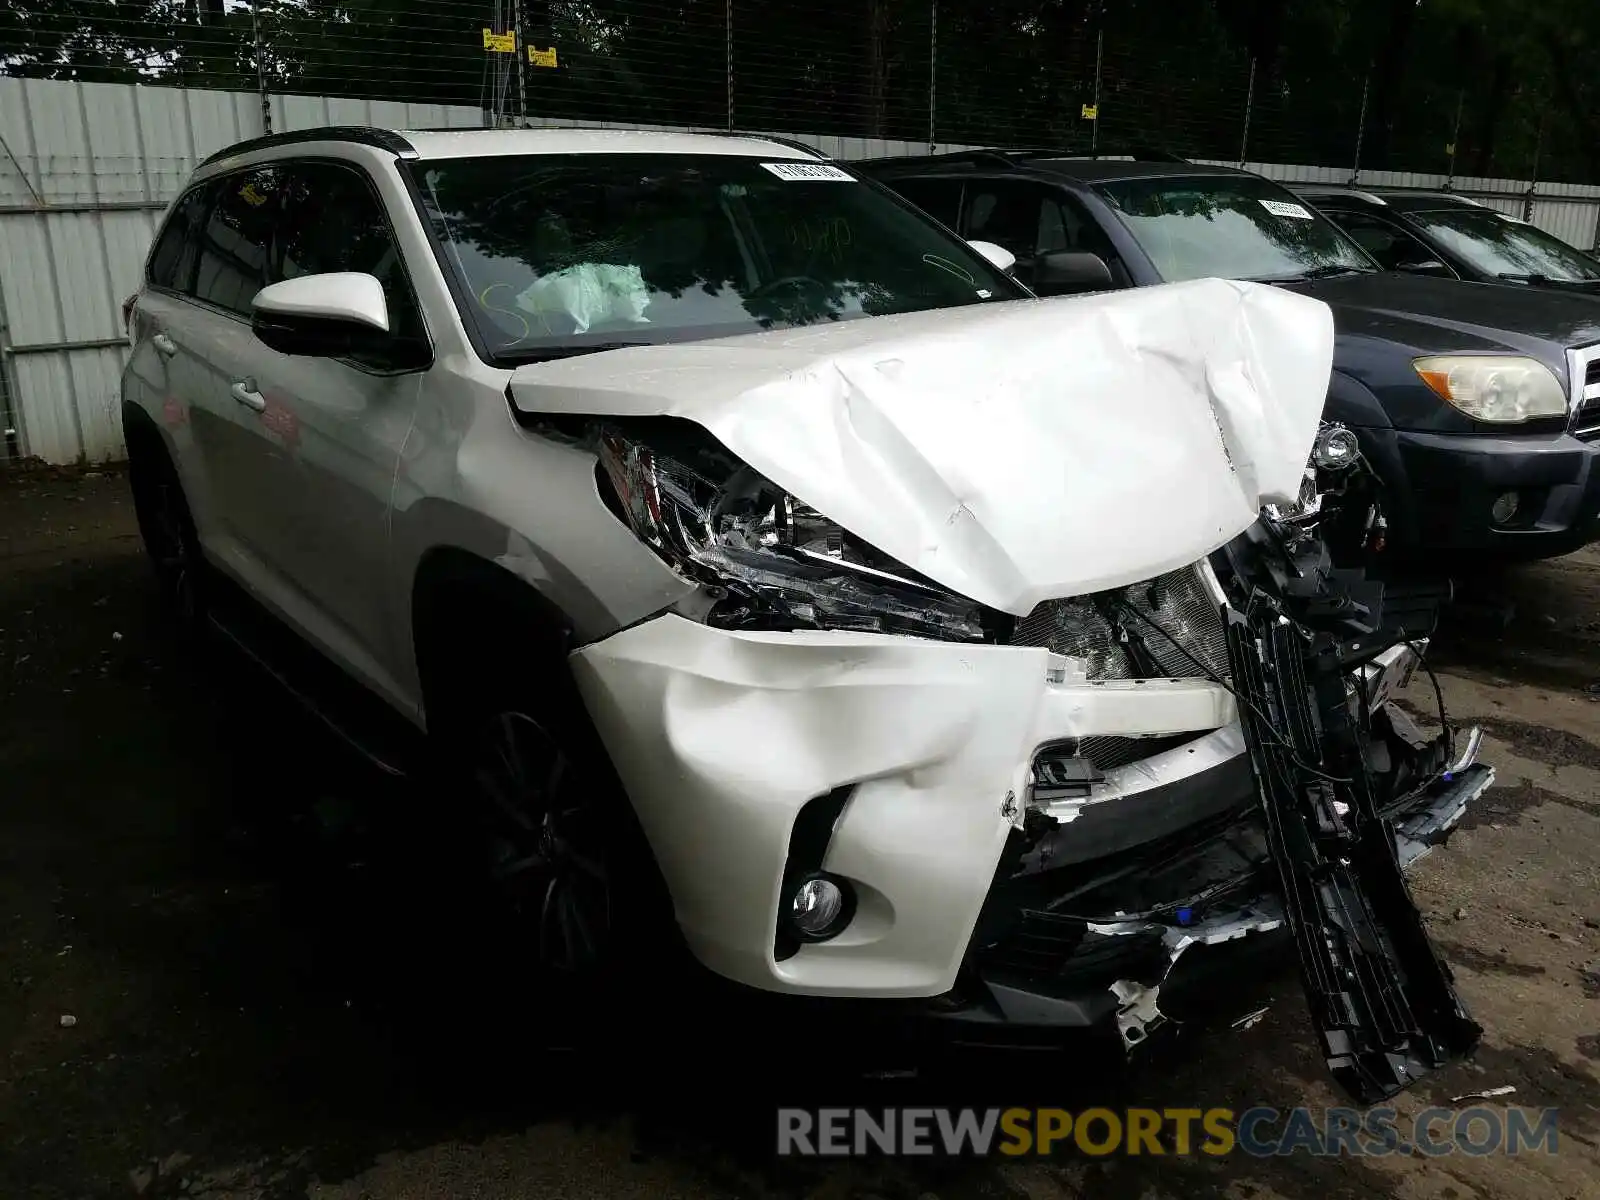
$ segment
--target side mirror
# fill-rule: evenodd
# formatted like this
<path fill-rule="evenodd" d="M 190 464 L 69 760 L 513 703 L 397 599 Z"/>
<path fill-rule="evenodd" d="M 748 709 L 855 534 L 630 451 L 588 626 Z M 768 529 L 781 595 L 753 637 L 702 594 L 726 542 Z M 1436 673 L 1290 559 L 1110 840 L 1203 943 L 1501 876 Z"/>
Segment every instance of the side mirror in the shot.
<path fill-rule="evenodd" d="M 1414 262 L 1398 264 L 1397 269 L 1403 272 L 1441 278 L 1455 278 L 1454 272 L 1440 260 L 1423 260 Z"/>
<path fill-rule="evenodd" d="M 272 284 L 260 291 L 253 300 L 252 329 L 256 337 L 273 349 L 289 355 L 341 358 L 386 345 L 389 341 L 389 318 L 381 284 L 371 274 L 344 272 L 309 275 Z"/>
<path fill-rule="evenodd" d="M 1036 261 L 1033 273 L 1033 289 L 1041 295 L 1088 291 L 1109 290 L 1115 286 L 1109 266 L 1100 256 L 1091 252 L 1073 251 L 1058 251 L 1042 255 Z"/>
<path fill-rule="evenodd" d="M 1009 274 L 1017 262 L 1016 255 L 998 244 L 981 240 L 970 240 L 967 245 L 974 250 L 1002 272 Z"/>

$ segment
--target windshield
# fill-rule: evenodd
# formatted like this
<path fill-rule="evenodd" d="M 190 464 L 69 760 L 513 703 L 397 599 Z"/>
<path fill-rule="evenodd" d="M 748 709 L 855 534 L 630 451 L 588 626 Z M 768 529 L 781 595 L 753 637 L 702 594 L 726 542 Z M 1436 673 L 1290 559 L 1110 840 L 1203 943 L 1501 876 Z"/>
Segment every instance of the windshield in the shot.
<path fill-rule="evenodd" d="M 465 158 L 413 164 L 425 210 L 464 295 L 466 314 L 493 361 L 517 362 L 624 344 L 674 342 L 1024 297 L 1027 293 L 971 249 L 901 201 L 831 164 L 731 156 L 633 154 Z"/>
<path fill-rule="evenodd" d="M 1514 221 L 1493 210 L 1465 208 L 1411 213 L 1408 217 L 1446 250 L 1470 264 L 1476 270 L 1489 276 L 1542 277 L 1562 281 L 1600 281 L 1600 263 L 1534 226 Z"/>
<path fill-rule="evenodd" d="M 1166 282 L 1212 277 L 1265 280 L 1284 280 L 1376 269 L 1371 260 L 1333 224 L 1285 190 L 1263 179 L 1249 176 L 1150 178 L 1104 183 L 1098 188 Z"/>

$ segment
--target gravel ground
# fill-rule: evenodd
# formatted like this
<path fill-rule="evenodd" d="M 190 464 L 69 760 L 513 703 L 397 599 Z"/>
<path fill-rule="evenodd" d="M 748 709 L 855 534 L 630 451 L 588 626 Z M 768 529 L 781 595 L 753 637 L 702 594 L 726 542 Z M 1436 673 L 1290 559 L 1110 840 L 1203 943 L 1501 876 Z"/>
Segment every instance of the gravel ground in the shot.
<path fill-rule="evenodd" d="M 603 1061 L 558 1049 L 561 1031 L 495 986 L 506 953 L 487 936 L 433 856 L 438 814 L 352 764 L 314 728 L 236 667 L 177 656 L 156 607 L 121 474 L 37 471 L 0 475 L 0 1123 L 0 1197 L 201 1197 L 211 1200 L 806 1196 L 895 1200 L 1084 1197 L 1572 1197 L 1600 1195 L 1600 854 L 1600 706 L 1585 689 L 1600 679 L 1600 555 L 1591 552 L 1473 582 L 1472 594 L 1517 606 L 1513 621 L 1464 620 L 1438 656 L 1451 716 L 1483 722 L 1500 782 L 1458 837 L 1420 867 L 1414 889 L 1487 1037 L 1475 1061 L 1446 1071 L 1400 1102 L 1404 1112 L 1485 1087 L 1516 1086 L 1511 1103 L 1562 1108 L 1557 1156 L 1367 1160 L 1137 1159 L 951 1163 L 773 1161 L 770 1104 L 820 1092 L 857 1103 L 900 1103 L 924 1096 L 922 1078 L 863 1082 L 841 1050 L 823 1067 L 814 1030 L 720 1015 L 691 1037 L 638 1038 Z M 1291 979 L 1282 979 L 1266 1018 L 1249 1030 L 1186 1042 L 1130 1077 L 1106 1077 L 1071 1055 L 963 1064 L 954 1103 L 1152 1102 L 1168 1106 L 1335 1105 Z M 639 997 L 639 1029 L 647 1029 L 661 997 Z M 1426 714 L 1434 700 L 1424 681 L 1408 700 Z"/>

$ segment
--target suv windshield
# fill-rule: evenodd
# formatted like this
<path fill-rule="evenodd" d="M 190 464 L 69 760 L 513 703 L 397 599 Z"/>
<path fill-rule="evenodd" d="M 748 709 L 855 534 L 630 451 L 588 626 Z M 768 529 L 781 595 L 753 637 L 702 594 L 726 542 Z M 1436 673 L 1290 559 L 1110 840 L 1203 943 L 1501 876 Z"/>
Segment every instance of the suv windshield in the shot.
<path fill-rule="evenodd" d="M 1109 182 L 1097 187 L 1166 282 L 1212 277 L 1265 280 L 1287 280 L 1376 269 L 1372 261 L 1325 217 L 1304 205 L 1290 193 L 1264 179 L 1250 176 L 1151 178 Z"/>
<path fill-rule="evenodd" d="M 975 252 L 901 201 L 829 163 L 718 155 L 628 154 L 465 158 L 412 164 L 425 211 L 459 285 L 466 313 L 490 359 L 509 364 L 626 344 L 674 342 L 1023 297 L 1028 293 Z"/>
<path fill-rule="evenodd" d="M 1486 275 L 1520 278 L 1537 277 L 1573 282 L 1600 281 L 1600 264 L 1558 239 L 1533 226 L 1517 222 L 1493 210 L 1462 208 L 1411 213 L 1408 218 L 1440 245 Z"/>

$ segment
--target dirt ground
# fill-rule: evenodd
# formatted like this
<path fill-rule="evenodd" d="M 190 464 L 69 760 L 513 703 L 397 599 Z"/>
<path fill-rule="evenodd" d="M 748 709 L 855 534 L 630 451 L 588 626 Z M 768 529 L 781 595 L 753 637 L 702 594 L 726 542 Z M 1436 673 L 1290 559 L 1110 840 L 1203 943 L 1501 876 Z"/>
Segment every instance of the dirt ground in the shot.
<path fill-rule="evenodd" d="M 601 1059 L 562 1048 L 561 1030 L 496 982 L 506 957 L 430 854 L 443 813 L 366 772 L 242 671 L 177 655 L 161 620 L 119 473 L 0 475 L 0 1198 L 202 1197 L 206 1200 L 525 1200 L 538 1197 L 827 1197 L 831 1200 L 1114 1197 L 1539 1198 L 1600 1196 L 1600 688 L 1600 555 L 1592 552 L 1474 582 L 1473 595 L 1516 604 L 1515 619 L 1463 618 L 1437 655 L 1451 717 L 1483 723 L 1500 782 L 1462 832 L 1420 866 L 1414 887 L 1486 1038 L 1474 1061 L 1445 1071 L 1400 1101 L 1403 1113 L 1487 1087 L 1515 1086 L 1499 1103 L 1561 1107 L 1558 1155 L 1442 1159 L 1118 1159 L 1015 1162 L 802 1162 L 772 1159 L 772 1105 L 804 1094 L 857 1104 L 905 1103 L 922 1094 L 916 1062 L 887 1079 L 861 1077 L 869 1057 L 822 1053 L 816 1031 L 775 1020 L 751 1028 L 723 1017 Z M 1265 1019 L 1250 1029 L 1187 1042 L 1127 1079 L 1103 1079 L 1070 1054 L 962 1066 L 970 1103 L 1072 1104 L 1067 1095 L 1175 1106 L 1339 1105 L 1310 1036 L 1295 982 L 1283 979 Z M 638 1028 L 648 1029 L 662 998 L 639 996 Z M 1425 680 L 1408 697 L 1418 713 L 1433 711 Z"/>

